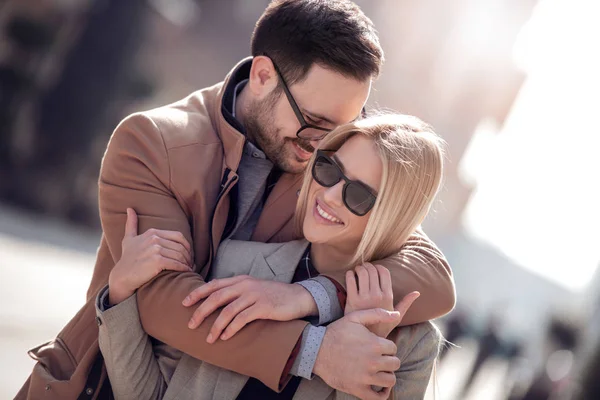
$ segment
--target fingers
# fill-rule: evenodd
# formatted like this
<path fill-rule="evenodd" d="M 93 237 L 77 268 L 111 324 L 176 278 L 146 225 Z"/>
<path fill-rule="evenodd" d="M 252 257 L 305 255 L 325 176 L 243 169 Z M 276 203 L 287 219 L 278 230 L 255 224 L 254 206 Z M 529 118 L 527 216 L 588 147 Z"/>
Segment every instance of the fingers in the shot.
<path fill-rule="evenodd" d="M 356 273 L 358 277 L 358 291 L 360 295 L 365 295 L 369 293 L 370 286 L 369 281 L 369 274 L 365 266 L 361 265 L 355 268 Z"/>
<path fill-rule="evenodd" d="M 390 271 L 386 268 L 380 265 L 375 265 L 379 276 L 379 283 L 384 296 L 388 296 L 391 299 L 393 299 L 393 291 Z"/>
<path fill-rule="evenodd" d="M 358 295 L 358 290 L 356 278 L 354 270 L 350 270 L 346 272 L 346 284 L 347 294 L 348 298 L 356 298 Z"/>
<path fill-rule="evenodd" d="M 252 306 L 255 303 L 247 298 L 240 297 L 228 305 L 222 310 L 217 318 L 214 323 L 211 329 L 207 338 L 207 343 L 213 343 L 216 339 L 220 337 L 222 333 L 228 326 L 235 317 L 241 312 Z"/>
<path fill-rule="evenodd" d="M 401 360 L 396 356 L 392 356 L 386 355 L 379 358 L 376 365 L 377 371 L 385 372 L 389 372 L 393 373 L 399 369 L 401 365 Z"/>
<path fill-rule="evenodd" d="M 365 400 L 376 400 L 387 399 L 389 395 L 390 391 L 388 388 L 386 388 L 380 392 L 376 392 L 370 385 L 366 385 L 357 394 L 360 399 Z M 381 377 L 376 380 L 381 380 Z M 382 386 L 380 385 L 372 385 L 375 386 Z"/>
<path fill-rule="evenodd" d="M 161 255 L 161 259 L 158 264 L 158 269 L 155 274 L 157 274 L 162 271 L 167 270 L 175 271 L 186 272 L 192 271 L 191 267 L 186 264 L 176 260 L 170 258 L 162 257 Z"/>
<path fill-rule="evenodd" d="M 177 261 L 185 265 L 190 266 L 190 262 L 188 258 L 183 254 L 177 251 L 162 247 L 159 246 L 158 251 L 161 256 Z"/>
<path fill-rule="evenodd" d="M 369 277 L 369 289 L 372 294 L 375 294 L 381 292 L 380 281 L 378 271 L 375 266 L 370 263 L 365 263 L 364 266 L 366 269 L 368 273 Z"/>
<path fill-rule="evenodd" d="M 194 329 L 200 325 L 208 315 L 212 314 L 213 312 L 231 302 L 239 296 L 239 292 L 229 287 L 220 290 L 210 295 L 194 312 L 188 324 L 189 329 Z"/>
<path fill-rule="evenodd" d="M 379 337 L 376 337 L 377 343 L 376 341 L 377 350 L 379 353 L 385 356 L 396 357 L 397 351 L 397 345 L 393 341 Z"/>
<path fill-rule="evenodd" d="M 400 318 L 403 318 L 406 313 L 415 300 L 421 295 L 418 291 L 414 291 L 405 296 L 395 307 L 395 310 L 399 312 L 400 314 Z"/>
<path fill-rule="evenodd" d="M 253 311 L 258 307 L 252 306 L 239 313 L 229 325 L 221 336 L 221 340 L 227 340 L 233 336 L 249 323 L 257 319 L 259 319 L 257 313 Z"/>
<path fill-rule="evenodd" d="M 351 313 L 346 316 L 350 321 L 361 324 L 365 326 L 382 323 L 392 323 L 398 321 L 399 324 L 399 314 L 396 312 L 391 312 L 381 308 L 372 309 L 356 311 Z"/>
<path fill-rule="evenodd" d="M 137 215 L 133 209 L 131 208 L 127 208 L 127 217 L 125 227 L 125 231 L 124 238 L 129 238 L 137 236 L 138 232 L 138 220 Z"/>
<path fill-rule="evenodd" d="M 234 276 L 236 277 L 219 279 L 215 279 L 195 289 L 183 300 L 182 304 L 185 306 L 190 306 L 207 297 L 213 293 L 221 289 L 235 284 L 249 278 L 247 275 Z"/>
<path fill-rule="evenodd" d="M 178 252 L 185 257 L 185 262 L 191 266 L 193 264 L 192 259 L 191 253 L 182 245 L 180 243 L 165 239 L 158 236 L 153 236 L 152 240 L 155 244 L 159 245 L 164 248 L 174 251 Z"/>
<path fill-rule="evenodd" d="M 381 372 L 376 373 L 373 377 L 373 385 L 385 388 L 389 388 L 394 386 L 396 382 L 396 377 L 394 373 L 381 371 Z"/>
<path fill-rule="evenodd" d="M 181 232 L 175 231 L 162 230 L 151 228 L 143 234 L 149 237 L 158 236 L 164 239 L 170 240 L 178 243 L 185 247 L 190 254 L 193 252 L 191 246 L 185 237 Z"/>

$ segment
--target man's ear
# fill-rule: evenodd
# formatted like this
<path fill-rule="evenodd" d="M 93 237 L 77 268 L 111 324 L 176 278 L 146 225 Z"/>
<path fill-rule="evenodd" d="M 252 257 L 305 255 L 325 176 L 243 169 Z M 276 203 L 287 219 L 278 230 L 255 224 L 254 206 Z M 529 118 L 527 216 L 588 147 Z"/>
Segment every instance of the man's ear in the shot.
<path fill-rule="evenodd" d="M 248 84 L 248 88 L 255 98 L 261 99 L 264 98 L 276 88 L 278 83 L 278 76 L 272 61 L 271 59 L 265 56 L 257 56 L 253 58 Z"/>

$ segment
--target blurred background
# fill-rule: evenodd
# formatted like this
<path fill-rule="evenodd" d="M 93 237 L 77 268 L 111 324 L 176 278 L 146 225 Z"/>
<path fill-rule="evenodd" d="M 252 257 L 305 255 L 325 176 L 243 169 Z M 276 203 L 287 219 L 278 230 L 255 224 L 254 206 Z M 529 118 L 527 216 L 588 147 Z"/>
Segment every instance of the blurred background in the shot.
<path fill-rule="evenodd" d="M 416 115 L 433 125 L 449 144 L 445 186 L 424 229 L 445 252 L 453 268 L 458 295 L 457 309 L 437 322 L 452 345 L 444 352 L 428 394 L 442 400 L 471 399 L 599 399 L 600 353 L 600 184 L 599 74 L 600 4 L 595 0 L 356 0 L 377 26 L 387 59 L 381 77 L 374 86 L 370 104 Z M 112 130 L 125 115 L 176 101 L 191 92 L 221 81 L 236 62 L 249 54 L 249 35 L 269 0 L 0 0 L 0 354 L 0 398 L 12 398 L 34 365 L 25 351 L 53 337 L 83 304 L 100 236 L 96 184 L 101 158 Z"/>

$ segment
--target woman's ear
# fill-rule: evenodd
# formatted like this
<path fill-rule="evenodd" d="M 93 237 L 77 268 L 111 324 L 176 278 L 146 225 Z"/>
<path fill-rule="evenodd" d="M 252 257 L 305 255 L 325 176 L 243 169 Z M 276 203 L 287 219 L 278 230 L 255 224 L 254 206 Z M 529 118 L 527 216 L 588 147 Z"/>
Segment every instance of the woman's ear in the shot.
<path fill-rule="evenodd" d="M 255 98 L 262 99 L 272 92 L 277 86 L 279 78 L 271 59 L 265 56 L 257 56 L 253 58 L 248 83 L 248 87 Z"/>

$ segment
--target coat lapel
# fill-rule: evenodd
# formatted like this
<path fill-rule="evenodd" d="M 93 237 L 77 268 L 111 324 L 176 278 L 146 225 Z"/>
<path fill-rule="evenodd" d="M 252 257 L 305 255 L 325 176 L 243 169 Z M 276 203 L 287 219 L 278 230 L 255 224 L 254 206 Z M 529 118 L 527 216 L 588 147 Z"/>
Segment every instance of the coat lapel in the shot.
<path fill-rule="evenodd" d="M 292 280 L 298 264 L 308 245 L 308 241 L 302 240 L 287 242 L 265 258 L 265 262 L 274 275 L 274 280 L 281 282 L 290 283 Z"/>
<path fill-rule="evenodd" d="M 259 219 L 251 240 L 261 242 L 268 242 L 281 229 L 291 220 L 294 214 L 298 196 L 297 192 L 301 189 L 303 174 L 283 174 L 280 178 L 267 199 Z"/>

